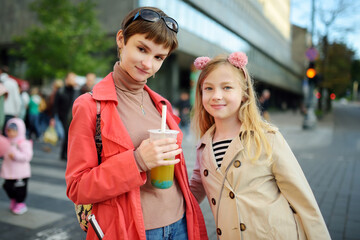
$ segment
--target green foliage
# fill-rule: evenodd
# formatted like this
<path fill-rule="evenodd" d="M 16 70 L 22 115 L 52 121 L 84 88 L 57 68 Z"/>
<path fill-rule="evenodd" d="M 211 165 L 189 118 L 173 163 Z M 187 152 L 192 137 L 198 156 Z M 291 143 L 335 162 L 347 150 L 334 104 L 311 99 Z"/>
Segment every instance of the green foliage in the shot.
<path fill-rule="evenodd" d="M 352 66 L 351 74 L 352 78 L 353 81 L 357 81 L 360 82 L 360 60 L 358 59 L 357 59 L 353 61 Z"/>
<path fill-rule="evenodd" d="M 109 68 L 111 59 L 105 55 L 109 50 L 112 45 L 111 41 L 107 39 L 96 18 L 95 5 L 92 0 L 85 0 L 76 5 L 72 4 L 69 0 L 37 0 L 29 6 L 37 15 L 39 25 L 29 28 L 24 36 L 15 37 L 15 41 L 19 44 L 19 48 L 12 52 L 27 61 L 27 78 L 35 83 L 40 83 L 45 79 L 61 78 L 65 76 L 67 72 L 72 71 L 80 75 L 84 75 L 89 72 L 94 72 L 99 75 L 105 75 Z"/>
<path fill-rule="evenodd" d="M 336 42 L 327 45 L 326 59 L 322 59 L 319 63 L 322 68 L 322 78 L 321 87 L 327 88 L 330 92 L 334 92 L 338 96 L 344 96 L 347 90 L 351 84 L 351 73 L 353 60 L 354 56 L 354 52 L 350 49 L 343 43 L 337 43 Z"/>

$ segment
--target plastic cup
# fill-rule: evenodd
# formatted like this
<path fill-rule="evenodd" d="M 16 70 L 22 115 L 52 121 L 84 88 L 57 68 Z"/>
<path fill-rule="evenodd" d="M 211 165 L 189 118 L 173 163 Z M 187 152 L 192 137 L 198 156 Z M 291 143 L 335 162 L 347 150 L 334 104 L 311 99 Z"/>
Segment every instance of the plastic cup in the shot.
<path fill-rule="evenodd" d="M 153 168 L 150 173 L 151 184 L 155 187 L 161 189 L 166 189 L 171 187 L 173 183 L 174 171 L 174 165 L 170 165 L 166 166 L 161 166 Z M 165 132 L 162 132 L 161 129 L 154 129 L 152 130 L 148 130 L 150 134 L 150 141 L 154 141 L 159 139 L 170 138 L 177 138 L 177 134 L 180 132 L 176 130 L 170 130 L 166 129 Z M 163 159 L 166 160 L 175 160 L 175 155 L 173 159 Z"/>

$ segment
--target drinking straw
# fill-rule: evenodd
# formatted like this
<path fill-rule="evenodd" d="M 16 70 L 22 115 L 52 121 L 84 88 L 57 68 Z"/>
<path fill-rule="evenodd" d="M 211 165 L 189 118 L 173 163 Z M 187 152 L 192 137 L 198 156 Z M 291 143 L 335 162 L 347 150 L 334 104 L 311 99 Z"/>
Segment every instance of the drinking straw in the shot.
<path fill-rule="evenodd" d="M 165 132 L 166 124 L 166 117 L 167 107 L 165 103 L 163 106 L 162 104 L 162 115 L 161 128 L 161 132 Z"/>

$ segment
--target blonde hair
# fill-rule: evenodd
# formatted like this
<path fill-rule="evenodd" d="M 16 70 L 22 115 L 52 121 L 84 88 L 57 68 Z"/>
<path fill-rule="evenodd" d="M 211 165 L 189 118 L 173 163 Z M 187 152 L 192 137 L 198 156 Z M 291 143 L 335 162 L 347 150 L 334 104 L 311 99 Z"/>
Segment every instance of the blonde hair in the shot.
<path fill-rule="evenodd" d="M 265 131 L 274 131 L 276 127 L 274 127 L 262 119 L 257 103 L 257 98 L 253 86 L 253 82 L 246 67 L 240 68 L 240 69 L 231 64 L 228 60 L 228 56 L 224 55 L 220 55 L 210 60 L 200 74 L 196 87 L 195 105 L 193 109 L 192 128 L 198 138 L 201 138 L 206 132 L 215 122 L 214 118 L 206 111 L 202 103 L 202 84 L 209 74 L 222 65 L 226 64 L 232 67 L 234 74 L 239 81 L 244 94 L 243 101 L 240 107 L 238 117 L 244 129 L 245 129 L 240 136 L 247 151 L 247 155 L 252 161 L 256 161 L 260 156 L 262 151 L 262 147 L 264 147 L 269 160 L 271 159 L 272 153 L 271 147 L 265 135 Z M 249 156 L 251 152 L 253 156 Z"/>

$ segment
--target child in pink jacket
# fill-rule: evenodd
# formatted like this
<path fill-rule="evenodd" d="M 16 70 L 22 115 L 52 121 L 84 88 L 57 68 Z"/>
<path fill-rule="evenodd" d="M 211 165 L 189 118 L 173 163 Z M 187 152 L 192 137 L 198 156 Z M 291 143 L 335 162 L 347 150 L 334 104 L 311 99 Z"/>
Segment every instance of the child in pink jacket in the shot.
<path fill-rule="evenodd" d="M 23 120 L 19 118 L 12 118 L 7 122 L 5 130 L 7 135 L 7 138 L 10 144 L 4 155 L 3 163 L 2 163 L 0 176 L 5 179 L 3 186 L 10 200 L 10 209 L 14 214 L 21 215 L 27 211 L 27 207 L 25 203 L 27 192 L 27 182 L 31 175 L 30 164 L 33 154 L 33 142 L 26 139 L 26 129 Z"/>

